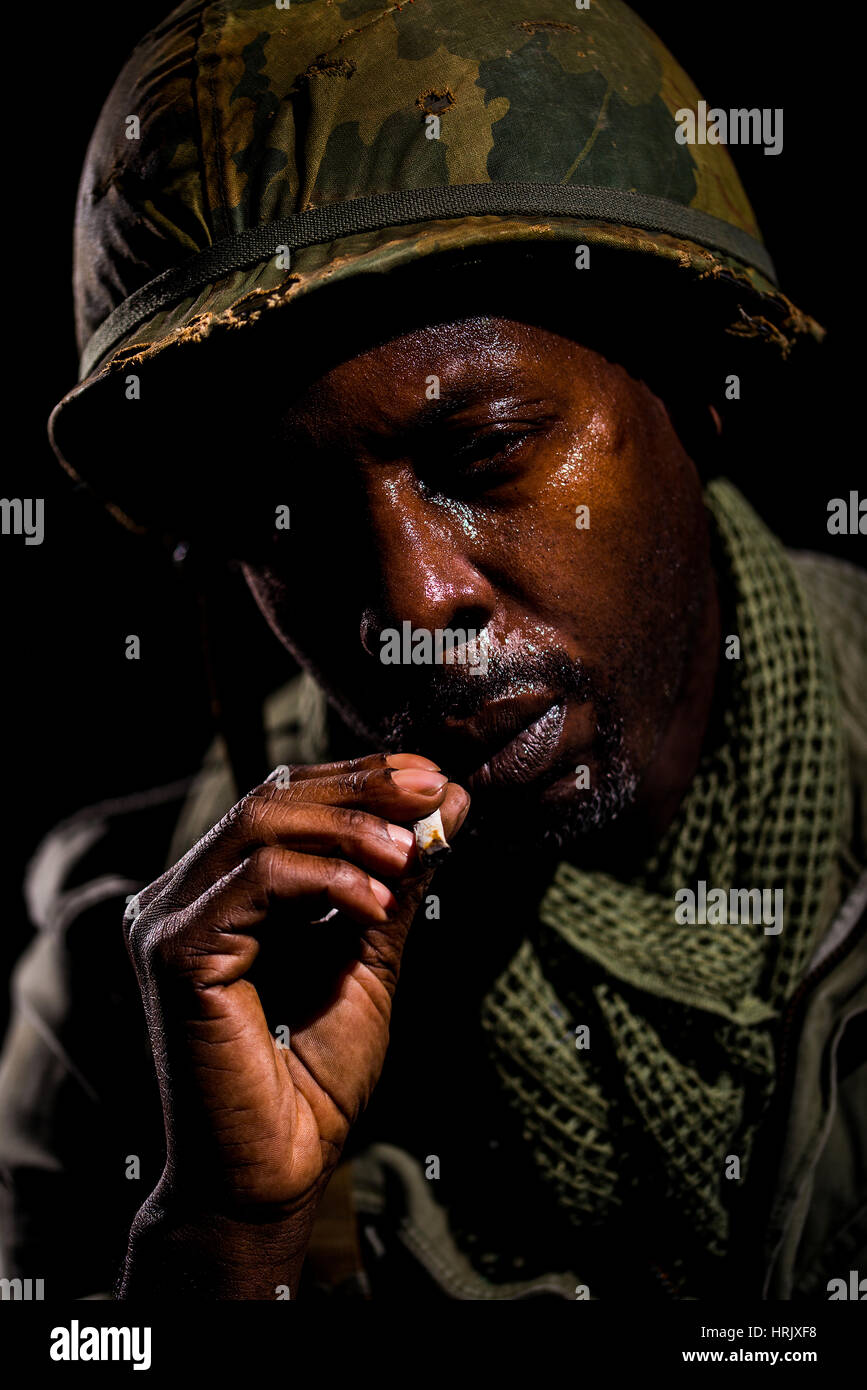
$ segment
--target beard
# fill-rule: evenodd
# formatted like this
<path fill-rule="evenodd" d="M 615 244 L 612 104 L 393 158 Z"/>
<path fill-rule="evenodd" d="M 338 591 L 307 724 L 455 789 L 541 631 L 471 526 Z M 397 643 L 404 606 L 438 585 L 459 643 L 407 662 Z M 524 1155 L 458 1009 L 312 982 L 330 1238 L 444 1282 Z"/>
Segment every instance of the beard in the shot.
<path fill-rule="evenodd" d="M 432 758 L 473 794 L 473 811 L 464 832 L 467 839 L 496 836 L 499 844 L 535 844 L 561 848 L 614 822 L 634 802 L 640 775 L 626 746 L 622 713 L 598 673 L 560 651 L 517 653 L 495 647 L 489 653 L 486 674 L 470 674 L 467 666 L 437 664 L 421 668 L 400 667 L 405 682 L 400 703 L 378 716 L 361 711 L 352 703 L 331 697 L 349 727 L 373 746 L 389 752 L 419 751 Z M 581 750 L 580 759 L 590 769 L 590 786 L 577 788 L 575 776 L 576 752 L 566 749 L 544 777 L 474 786 L 474 776 L 487 756 L 457 731 L 446 728 L 446 721 L 465 721 L 481 714 L 491 701 L 534 692 L 550 692 L 553 699 L 591 707 L 596 725 L 591 744 Z"/>

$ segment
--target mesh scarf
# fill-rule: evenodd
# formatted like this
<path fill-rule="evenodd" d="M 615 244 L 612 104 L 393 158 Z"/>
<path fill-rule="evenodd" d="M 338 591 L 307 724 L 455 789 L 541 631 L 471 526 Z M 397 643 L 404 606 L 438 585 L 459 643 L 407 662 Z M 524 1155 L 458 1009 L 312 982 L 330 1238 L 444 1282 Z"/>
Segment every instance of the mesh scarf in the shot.
<path fill-rule="evenodd" d="M 726 1254 L 736 1182 L 725 1180 L 727 1155 L 738 1156 L 742 1181 L 775 1078 L 775 1023 L 830 922 L 839 893 L 836 855 L 847 810 L 841 734 L 835 692 L 810 608 L 783 549 L 732 485 L 717 479 L 704 495 L 717 545 L 724 632 L 740 635 L 740 659 L 721 663 L 730 685 L 721 735 L 706 753 L 673 824 L 639 875 L 626 882 L 561 863 L 541 904 L 538 921 L 484 1000 L 482 1018 L 492 1059 L 510 1104 L 517 1108 L 538 1174 L 571 1222 L 589 1231 L 616 1228 L 618 1213 L 650 1207 L 661 1213 L 673 1251 L 692 1252 L 685 1262 L 674 1256 L 686 1289 L 702 1280 L 702 1266 Z M 766 935 L 761 924 L 677 925 L 674 893 L 703 879 L 710 888 L 783 888 L 784 924 L 780 935 Z M 575 1027 L 589 1024 L 589 1048 L 576 1049 Z"/>

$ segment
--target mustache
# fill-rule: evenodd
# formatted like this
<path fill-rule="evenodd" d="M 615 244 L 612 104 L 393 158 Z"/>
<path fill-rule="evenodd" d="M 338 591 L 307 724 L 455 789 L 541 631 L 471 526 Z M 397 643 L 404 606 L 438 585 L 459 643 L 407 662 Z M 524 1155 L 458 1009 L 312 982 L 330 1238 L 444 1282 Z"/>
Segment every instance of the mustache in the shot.
<path fill-rule="evenodd" d="M 424 684 L 407 696 L 404 702 L 377 721 L 377 735 L 391 751 L 425 739 L 442 738 L 444 720 L 466 721 L 481 713 L 490 701 L 541 691 L 551 692 L 552 702 L 568 699 L 593 705 L 597 721 L 597 737 L 603 746 L 614 746 L 619 740 L 619 724 L 612 702 L 592 670 L 560 650 L 512 654 L 493 651 L 489 654 L 487 671 L 484 675 L 467 673 L 467 668 L 455 665 L 437 665 L 426 668 Z"/>

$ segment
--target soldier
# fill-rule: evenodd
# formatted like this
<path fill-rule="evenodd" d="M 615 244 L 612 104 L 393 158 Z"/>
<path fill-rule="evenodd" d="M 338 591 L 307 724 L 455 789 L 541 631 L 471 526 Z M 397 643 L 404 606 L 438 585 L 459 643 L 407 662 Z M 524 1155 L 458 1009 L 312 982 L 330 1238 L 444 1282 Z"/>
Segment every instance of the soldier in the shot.
<path fill-rule="evenodd" d="M 15 1014 L 0 1073 L 6 1274 L 54 1278 L 67 1292 L 135 1298 L 448 1297 L 461 1299 L 711 1297 L 731 1284 L 750 1297 L 818 1297 L 863 1254 L 865 1115 L 856 1027 L 865 1006 L 863 576 L 848 565 L 785 552 L 731 481 L 714 475 L 723 368 L 749 374 L 812 350 L 822 330 L 784 296 L 726 149 L 676 138 L 699 93 L 658 40 L 619 0 L 596 0 L 590 13 L 531 0 L 295 4 L 185 3 L 140 43 L 110 94 L 89 150 L 78 199 L 75 278 L 82 379 L 52 414 L 52 441 L 64 465 L 124 522 L 236 561 L 273 632 L 303 668 L 265 707 L 266 762 L 233 726 L 195 781 L 85 812 L 53 834 L 30 871 L 37 939 L 17 971 Z M 411 635 L 458 630 L 485 666 L 382 661 L 383 643 L 407 624 Z M 455 854 L 436 871 L 419 856 L 411 826 L 437 809 Z M 782 903 L 778 930 L 747 911 L 756 891 Z M 676 910 L 687 890 L 706 906 L 690 921 Z M 713 892 L 746 908 L 724 915 Z"/>

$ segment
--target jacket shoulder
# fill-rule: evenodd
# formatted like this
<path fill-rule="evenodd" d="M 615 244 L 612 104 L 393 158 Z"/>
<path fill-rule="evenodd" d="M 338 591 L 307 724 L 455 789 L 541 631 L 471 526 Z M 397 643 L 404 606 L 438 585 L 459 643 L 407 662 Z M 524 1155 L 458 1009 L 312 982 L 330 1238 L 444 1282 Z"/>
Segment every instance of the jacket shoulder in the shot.
<path fill-rule="evenodd" d="M 120 892 L 129 881 L 149 882 L 163 871 L 162 862 L 180 811 L 196 778 L 189 776 L 174 782 L 87 806 L 55 825 L 41 840 L 27 868 L 24 889 L 29 918 L 37 930 L 61 931 L 65 923 L 90 904 Z"/>
<path fill-rule="evenodd" d="M 167 843 L 191 779 L 89 806 L 60 823 L 44 837 L 28 868 L 25 893 L 35 934 L 13 972 L 11 1018 L 0 1061 L 0 1273 L 5 1277 L 45 1277 L 48 1297 L 61 1291 L 80 1297 L 110 1289 L 123 1254 L 132 1216 L 160 1175 L 163 1159 L 159 1098 L 135 976 L 127 954 L 122 925 L 125 899 L 161 873 Z"/>

